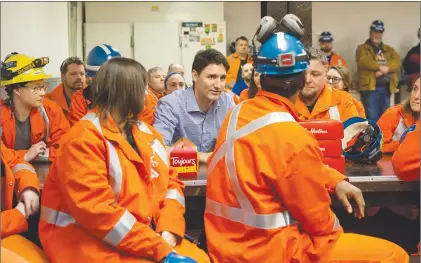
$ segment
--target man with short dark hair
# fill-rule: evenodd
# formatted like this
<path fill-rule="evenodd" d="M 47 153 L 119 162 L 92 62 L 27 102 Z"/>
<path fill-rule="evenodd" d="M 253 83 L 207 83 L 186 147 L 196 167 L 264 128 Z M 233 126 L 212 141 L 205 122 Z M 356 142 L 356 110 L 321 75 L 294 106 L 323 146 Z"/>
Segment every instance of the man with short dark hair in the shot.
<path fill-rule="evenodd" d="M 232 89 L 236 82 L 242 81 L 242 67 L 247 63 L 252 63 L 252 59 L 248 52 L 249 43 L 247 38 L 243 36 L 236 39 L 236 52 L 227 57 L 227 60 L 230 67 L 227 73 L 226 85 L 228 89 Z"/>
<path fill-rule="evenodd" d="M 55 101 L 63 110 L 64 113 L 67 119 L 68 117 L 68 110 L 69 112 L 72 97 L 75 92 L 84 88 L 86 84 L 85 67 L 84 62 L 78 57 L 70 57 L 63 61 L 60 67 L 61 77 L 62 82 L 50 93 L 46 94 L 45 98 Z"/>
<path fill-rule="evenodd" d="M 193 62 L 192 71 L 192 76 L 194 83 L 192 87 L 185 90 L 177 90 L 159 100 L 155 113 L 155 121 L 154 126 L 163 136 L 166 145 L 170 146 L 176 142 L 181 138 L 188 138 L 196 145 L 199 152 L 208 153 L 213 151 L 214 145 L 221 125 L 228 111 L 235 105 L 232 96 L 224 90 L 227 72 L 230 67 L 224 55 L 218 51 L 212 49 L 197 52 Z M 200 159 L 206 161 L 208 154 L 200 154 Z"/>

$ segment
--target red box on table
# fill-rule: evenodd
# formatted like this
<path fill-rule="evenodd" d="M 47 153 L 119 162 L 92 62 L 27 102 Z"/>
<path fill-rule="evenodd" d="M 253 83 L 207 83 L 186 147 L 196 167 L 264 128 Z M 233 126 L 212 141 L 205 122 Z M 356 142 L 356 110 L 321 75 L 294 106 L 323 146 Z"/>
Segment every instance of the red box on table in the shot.
<path fill-rule="evenodd" d="M 323 163 L 328 166 L 338 171 L 343 174 L 345 174 L 345 157 L 343 156 L 339 156 L 341 157 L 324 157 L 323 159 Z"/>
<path fill-rule="evenodd" d="M 339 138 L 338 140 L 318 140 L 318 142 L 320 149 L 322 152 L 324 157 L 340 157 L 342 154 L 342 142 Z"/>
<path fill-rule="evenodd" d="M 198 155 L 197 148 L 188 138 L 182 138 L 176 142 L 173 146 L 170 151 L 170 166 L 174 167 L 177 170 L 179 178 L 189 178 L 198 176 Z"/>
<path fill-rule="evenodd" d="M 325 120 L 321 121 L 317 121 L 299 122 L 299 124 L 305 128 L 305 129 L 311 133 L 312 133 L 316 140 L 332 140 L 343 139 L 344 135 L 343 127 L 343 123 L 339 121 L 331 120 Z"/>

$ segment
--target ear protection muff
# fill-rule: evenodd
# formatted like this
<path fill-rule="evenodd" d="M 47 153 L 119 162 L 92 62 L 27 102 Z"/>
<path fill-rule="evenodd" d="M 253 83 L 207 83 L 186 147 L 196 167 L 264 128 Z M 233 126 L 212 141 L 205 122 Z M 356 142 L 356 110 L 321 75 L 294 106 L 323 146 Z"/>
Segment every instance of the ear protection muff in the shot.
<path fill-rule="evenodd" d="M 280 23 L 286 30 L 286 32 L 291 34 L 292 35 L 293 35 L 299 39 L 301 39 L 305 34 L 306 33 L 304 27 L 302 23 L 298 17 L 292 14 L 288 14 L 284 16 Z"/>

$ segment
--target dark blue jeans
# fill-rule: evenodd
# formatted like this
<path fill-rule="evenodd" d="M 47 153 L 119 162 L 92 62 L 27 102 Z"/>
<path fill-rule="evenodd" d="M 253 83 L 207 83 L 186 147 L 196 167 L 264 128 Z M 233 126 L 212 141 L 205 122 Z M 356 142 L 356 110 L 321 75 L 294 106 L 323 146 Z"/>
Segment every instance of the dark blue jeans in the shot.
<path fill-rule="evenodd" d="M 389 87 L 383 86 L 377 86 L 375 91 L 361 91 L 360 93 L 362 102 L 366 111 L 366 115 L 367 119 L 377 122 L 380 117 L 390 106 L 390 94 Z"/>

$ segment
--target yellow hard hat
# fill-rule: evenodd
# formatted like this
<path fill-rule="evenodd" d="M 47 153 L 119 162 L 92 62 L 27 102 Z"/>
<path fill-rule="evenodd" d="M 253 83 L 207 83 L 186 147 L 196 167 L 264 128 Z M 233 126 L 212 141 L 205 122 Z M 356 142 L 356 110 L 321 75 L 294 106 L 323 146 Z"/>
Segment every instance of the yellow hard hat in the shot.
<path fill-rule="evenodd" d="M 16 53 L 11 53 L 2 64 L 1 73 L 1 86 L 5 86 L 13 84 L 40 80 L 45 79 L 52 77 L 52 75 L 46 74 L 43 69 L 44 66 L 49 63 L 49 58 L 45 57 L 39 58 L 32 58 L 25 55 Z"/>

